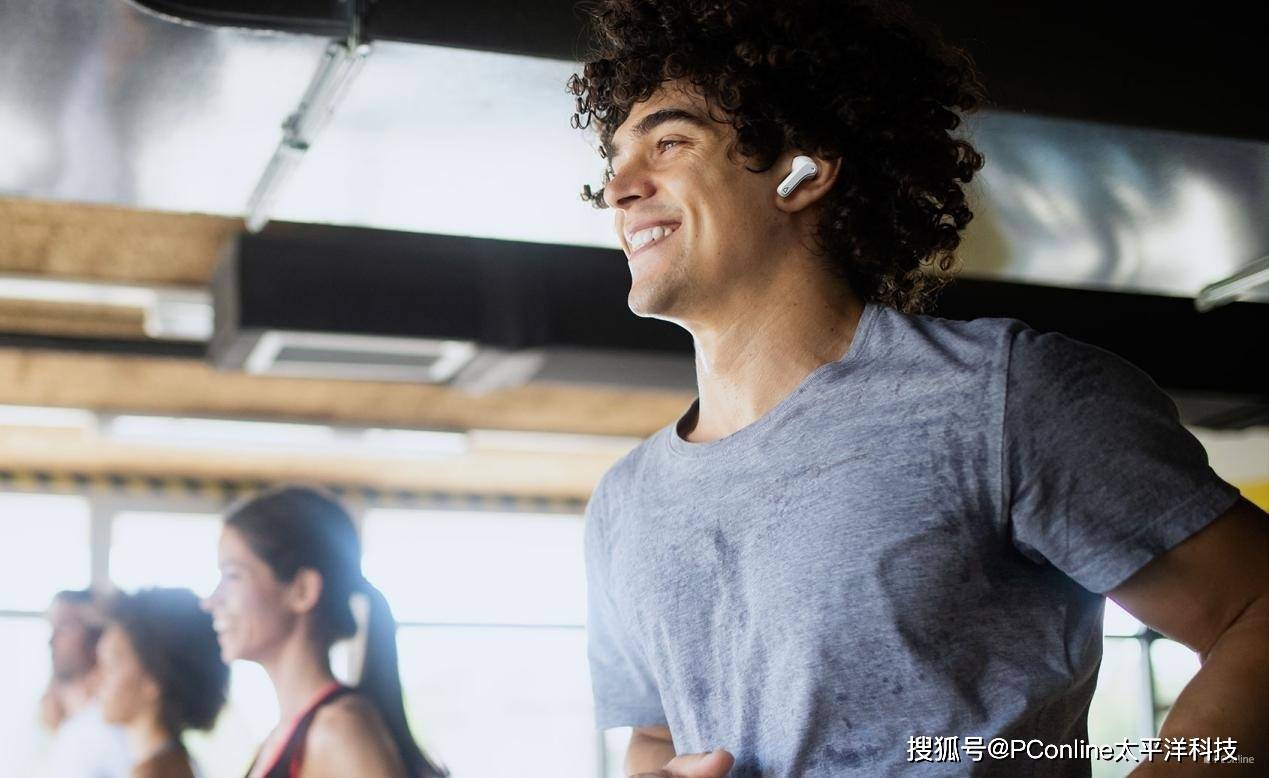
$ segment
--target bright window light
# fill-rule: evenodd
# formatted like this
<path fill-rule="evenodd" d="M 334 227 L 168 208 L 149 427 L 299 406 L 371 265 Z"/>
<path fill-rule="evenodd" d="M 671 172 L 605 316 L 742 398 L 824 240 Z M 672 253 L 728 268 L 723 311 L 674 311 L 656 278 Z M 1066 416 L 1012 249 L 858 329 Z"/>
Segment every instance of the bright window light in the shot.
<path fill-rule="evenodd" d="M 269 733 L 278 723 L 279 712 L 274 689 L 264 669 L 256 663 L 240 661 L 231 664 L 231 677 L 227 703 L 217 719 L 216 726 L 210 733 L 187 731 L 183 739 L 201 768 L 201 774 L 207 776 L 233 776 L 245 774 L 252 758 Z"/>
<path fill-rule="evenodd" d="M 0 776 L 40 776 L 40 762 L 47 737 L 38 724 L 37 711 L 51 673 L 48 644 L 50 631 L 45 620 L 27 617 L 0 617 L 0 678 L 3 694 L 0 698 L 0 732 L 4 733 L 4 747 L 0 749 Z"/>
<path fill-rule="evenodd" d="M 202 514 L 142 512 L 121 512 L 113 520 L 110 554 L 110 576 L 115 585 L 126 591 L 155 586 L 190 588 L 200 596 L 208 596 L 218 583 L 217 550 L 221 527 L 220 517 L 215 514 Z"/>
<path fill-rule="evenodd" d="M 1134 636 L 1140 634 L 1144 629 L 1144 625 L 1138 620 L 1112 600 L 1107 599 L 1105 603 L 1104 616 L 1103 634 L 1109 636 Z"/>
<path fill-rule="evenodd" d="M 539 774 L 525 765 L 549 765 L 552 778 L 593 778 L 597 775 L 599 739 L 594 728 L 584 630 L 571 629 L 450 627 L 443 628 L 409 627 L 398 632 L 402 679 L 411 726 L 420 743 L 450 768 L 454 776 L 501 776 Z"/>
<path fill-rule="evenodd" d="M 1159 705 L 1165 707 L 1171 707 L 1183 689 L 1200 669 L 1200 661 L 1197 654 L 1181 643 L 1166 639 L 1158 639 L 1151 643 L 1150 652 L 1154 675 L 1155 696 Z"/>
<path fill-rule="evenodd" d="M 416 430 L 371 428 L 362 433 L 362 440 L 367 451 L 376 455 L 395 456 L 454 456 L 466 453 L 468 449 L 468 439 L 465 433 Z"/>
<path fill-rule="evenodd" d="M 90 509 L 87 500 L 77 496 L 20 494 L 0 494 L 0 587 L 0 610 L 44 611 L 59 590 L 86 588 L 90 582 Z"/>
<path fill-rule="evenodd" d="M 451 623 L 540 624 L 583 625 L 585 618 L 585 583 L 582 538 L 583 522 L 579 516 L 461 512 L 438 512 L 381 509 L 367 512 L 364 527 L 364 569 L 367 577 L 385 593 L 399 620 Z"/>
<path fill-rule="evenodd" d="M 1134 739 L 1150 736 L 1154 731 L 1151 722 L 1143 721 L 1141 700 L 1143 691 L 1142 650 L 1140 641 L 1133 639 L 1112 639 L 1104 639 L 1102 663 L 1098 675 L 1097 686 L 1088 712 L 1089 743 L 1106 744 L 1120 742 L 1125 736 Z M 1110 778 L 1127 775 L 1129 765 L 1107 761 L 1092 760 L 1095 778 Z"/>

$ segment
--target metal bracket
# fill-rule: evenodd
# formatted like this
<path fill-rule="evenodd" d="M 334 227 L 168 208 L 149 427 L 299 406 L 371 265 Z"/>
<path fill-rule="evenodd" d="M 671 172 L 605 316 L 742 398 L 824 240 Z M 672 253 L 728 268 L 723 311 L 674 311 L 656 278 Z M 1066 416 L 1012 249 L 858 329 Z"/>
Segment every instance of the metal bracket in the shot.
<path fill-rule="evenodd" d="M 245 225 L 249 232 L 259 232 L 269 221 L 272 208 L 285 182 L 292 174 L 320 131 L 326 124 L 371 52 L 371 44 L 362 39 L 364 10 L 363 0 L 336 0 L 346 8 L 349 26 L 347 39 L 329 41 L 314 74 L 298 105 L 282 124 L 283 136 L 250 197 L 246 206 Z"/>

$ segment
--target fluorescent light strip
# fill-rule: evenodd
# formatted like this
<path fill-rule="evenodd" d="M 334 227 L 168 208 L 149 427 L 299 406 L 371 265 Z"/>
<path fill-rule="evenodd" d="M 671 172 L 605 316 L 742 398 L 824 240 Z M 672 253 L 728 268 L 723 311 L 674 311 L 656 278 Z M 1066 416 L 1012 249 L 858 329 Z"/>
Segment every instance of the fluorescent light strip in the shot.
<path fill-rule="evenodd" d="M 140 309 L 144 315 L 144 328 L 147 336 L 158 339 L 205 341 L 211 338 L 213 327 L 213 314 L 210 294 L 204 290 L 193 288 L 116 284 L 92 281 L 56 279 L 15 275 L 0 275 L 0 299 L 75 305 L 94 305 Z"/>
<path fill-rule="evenodd" d="M 582 454 L 626 453 L 643 441 L 637 437 L 507 430 L 474 429 L 467 433 L 474 449 L 516 452 Z"/>
<path fill-rule="evenodd" d="M 1230 302 L 1262 285 L 1269 284 L 1269 254 L 1250 263 L 1240 270 L 1227 278 L 1204 287 L 1195 298 L 1196 309 L 1200 312 L 1205 312 Z"/>
<path fill-rule="evenodd" d="M 114 442 L 147 444 L 188 449 L 243 449 L 262 454 L 274 453 L 401 458 L 457 457 L 474 450 L 537 454 L 621 455 L 642 442 L 636 437 L 507 430 L 477 429 L 466 432 L 402 428 L 337 426 L 316 424 L 222 418 L 96 413 L 87 409 L 43 406 L 0 405 L 0 427 L 57 428 L 99 430 L 103 438 Z"/>
<path fill-rule="evenodd" d="M 0 405 L 0 427 L 62 428 L 67 429 L 95 429 L 98 417 L 92 412 L 84 409 L 40 406 Z"/>
<path fill-rule="evenodd" d="M 264 454 L 293 454 L 317 456 L 408 458 L 460 456 L 468 451 L 467 435 L 461 433 L 421 430 L 376 428 L 366 429 L 297 423 L 132 415 L 112 417 L 103 427 L 105 437 L 119 442 L 152 444 L 182 448 L 244 450 Z"/>
<path fill-rule="evenodd" d="M 371 52 L 370 44 L 334 41 L 328 45 L 299 105 L 283 124 L 283 136 L 250 197 L 246 208 L 245 225 L 249 232 L 258 232 L 267 224 L 278 197 L 322 127 L 326 124 Z"/>
<path fill-rule="evenodd" d="M 466 434 L 459 432 L 445 432 L 418 430 L 372 428 L 364 431 L 360 438 L 365 449 L 379 453 L 395 453 L 405 455 L 422 455 L 455 456 L 465 454 L 469 449 L 469 442 Z"/>

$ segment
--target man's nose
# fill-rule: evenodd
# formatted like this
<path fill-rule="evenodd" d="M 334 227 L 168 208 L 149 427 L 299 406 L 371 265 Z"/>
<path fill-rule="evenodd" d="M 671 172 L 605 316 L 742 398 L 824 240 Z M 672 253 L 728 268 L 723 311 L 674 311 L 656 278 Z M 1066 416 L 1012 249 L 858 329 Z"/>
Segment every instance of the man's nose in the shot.
<path fill-rule="evenodd" d="M 655 186 L 646 169 L 632 160 L 616 169 L 604 189 L 604 199 L 607 207 L 622 209 L 627 208 L 642 199 L 646 199 L 654 194 Z"/>

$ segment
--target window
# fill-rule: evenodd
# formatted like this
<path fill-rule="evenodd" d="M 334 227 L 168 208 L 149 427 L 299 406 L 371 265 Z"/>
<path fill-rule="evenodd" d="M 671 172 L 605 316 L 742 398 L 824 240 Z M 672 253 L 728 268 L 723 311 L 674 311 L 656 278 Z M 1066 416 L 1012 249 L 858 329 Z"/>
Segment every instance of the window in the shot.
<path fill-rule="evenodd" d="M 576 516 L 521 514 L 373 510 L 366 513 L 363 534 L 365 575 L 388 597 L 398 621 L 409 622 L 583 626 L 585 621 L 585 583 L 582 543 L 582 520 Z"/>
<path fill-rule="evenodd" d="M 460 775 L 508 775 L 534 771 L 524 765 L 551 764 L 554 775 L 575 778 L 618 775 L 629 731 L 594 732 L 584 631 L 585 590 L 580 516 L 409 510 L 369 510 L 362 521 L 366 576 L 386 593 L 399 621 L 398 643 L 407 707 L 419 741 Z M 220 525 L 214 506 L 202 505 L 202 512 L 71 496 L 0 494 L 0 620 L 0 690 L 0 732 L 6 733 L 0 753 L 0 775 L 38 775 L 48 737 L 39 730 L 35 713 L 50 672 L 44 611 L 56 590 L 85 587 L 106 573 L 124 590 L 153 585 L 185 586 L 206 594 L 217 582 L 215 558 Z M 1150 631 L 1112 602 L 1106 602 L 1104 657 L 1090 714 L 1090 743 L 1103 744 L 1150 736 L 1199 665 L 1193 652 Z M 276 700 L 265 672 L 253 663 L 234 664 L 229 702 L 212 734 L 191 733 L 187 741 L 207 775 L 242 775 L 255 750 L 277 720 Z M 1093 776 L 1104 778 L 1126 775 L 1131 764 L 1093 762 Z"/>
<path fill-rule="evenodd" d="M 1135 743 L 1141 738 L 1156 736 L 1159 726 L 1182 688 L 1196 673 L 1199 665 L 1196 655 L 1183 645 L 1158 636 L 1112 601 L 1107 600 L 1105 606 L 1103 658 L 1089 716 L 1089 743 L 1096 745 L 1116 744 L 1126 738 Z M 1094 778 L 1120 778 L 1129 774 L 1136 762 L 1106 762 L 1094 760 L 1091 767 Z"/>
<path fill-rule="evenodd" d="M 31 617 L 0 617 L 0 645 L 4 661 L 0 663 L 0 687 L 3 691 L 0 701 L 0 727 L 4 745 L 0 750 L 0 776 L 28 776 L 37 774 L 43 750 L 50 738 L 41 727 L 37 716 L 39 705 L 50 676 L 51 669 L 48 649 L 49 629 L 43 618 Z"/>
<path fill-rule="evenodd" d="M 604 741 L 594 729 L 585 641 L 585 584 L 581 518 L 577 516 L 387 510 L 371 510 L 364 516 L 364 573 L 386 594 L 401 625 L 398 638 L 403 683 L 412 724 L 421 742 L 458 775 L 509 775 L 535 771 L 525 765 L 550 765 L 552 775 L 595 778 L 605 759 Z"/>
<path fill-rule="evenodd" d="M 87 588 L 91 579 L 90 548 L 90 505 L 83 497 L 52 495 L 0 494 L 0 551 L 0 610 L 42 613 L 59 590 Z"/>
<path fill-rule="evenodd" d="M 600 739 L 593 722 L 584 629 L 467 626 L 417 627 L 401 628 L 397 641 L 402 659 L 402 677 L 411 723 L 420 742 L 457 775 L 486 776 L 548 773 L 561 778 L 595 778 L 600 758 Z"/>
<path fill-rule="evenodd" d="M 204 598 L 213 591 L 218 582 L 217 549 L 221 523 L 218 514 L 125 511 L 115 515 L 111 531 L 110 560 L 111 579 L 116 586 L 126 591 L 155 586 L 189 588 Z"/>
<path fill-rule="evenodd" d="M 262 667 L 253 663 L 241 661 L 232 664 L 230 686 L 227 702 L 211 733 L 188 732 L 185 737 L 186 744 L 206 776 L 237 776 L 244 775 L 255 752 L 278 721 L 278 706 L 271 682 Z"/>

